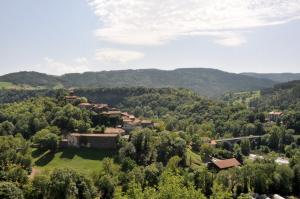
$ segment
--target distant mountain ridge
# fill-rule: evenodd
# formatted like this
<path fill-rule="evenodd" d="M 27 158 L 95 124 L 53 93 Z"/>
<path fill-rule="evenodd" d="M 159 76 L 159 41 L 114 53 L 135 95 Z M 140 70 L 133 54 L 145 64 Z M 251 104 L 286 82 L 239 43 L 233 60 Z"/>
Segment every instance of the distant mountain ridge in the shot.
<path fill-rule="evenodd" d="M 62 85 L 67 88 L 73 87 L 80 88 L 102 88 L 129 87 L 138 87 L 161 88 L 165 87 L 178 88 L 184 88 L 191 89 L 204 96 L 213 97 L 219 96 L 227 92 L 233 91 L 256 90 L 271 87 L 276 83 L 272 80 L 253 77 L 241 74 L 230 73 L 215 69 L 203 68 L 185 68 L 168 71 L 164 70 L 150 69 L 128 70 L 112 71 L 78 73 L 67 74 L 60 76 L 55 76 L 34 72 L 25 72 L 13 73 L 2 76 L 0 76 L 0 82 L 10 82 L 16 84 L 23 84 L 35 86 L 45 86 L 49 88 L 54 87 L 58 85 Z"/>
<path fill-rule="evenodd" d="M 296 80 L 300 80 L 300 73 L 242 73 L 240 74 L 245 75 L 258 78 L 269 79 L 276 82 L 282 82 L 280 83 L 287 82 Z"/>

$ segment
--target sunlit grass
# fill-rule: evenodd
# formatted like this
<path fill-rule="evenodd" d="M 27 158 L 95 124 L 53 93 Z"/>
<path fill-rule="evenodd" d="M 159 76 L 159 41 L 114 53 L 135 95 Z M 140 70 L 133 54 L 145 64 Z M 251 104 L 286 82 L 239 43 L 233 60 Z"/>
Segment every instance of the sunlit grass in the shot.
<path fill-rule="evenodd" d="M 67 148 L 59 151 L 55 153 L 48 151 L 41 151 L 37 149 L 32 151 L 32 155 L 34 164 L 34 168 L 35 168 L 41 171 L 51 171 L 56 168 L 70 168 L 78 171 L 82 173 L 89 174 L 99 171 L 101 168 L 101 162 L 105 157 L 109 157 L 113 158 L 117 152 L 113 150 L 92 149 L 86 148 Z"/>

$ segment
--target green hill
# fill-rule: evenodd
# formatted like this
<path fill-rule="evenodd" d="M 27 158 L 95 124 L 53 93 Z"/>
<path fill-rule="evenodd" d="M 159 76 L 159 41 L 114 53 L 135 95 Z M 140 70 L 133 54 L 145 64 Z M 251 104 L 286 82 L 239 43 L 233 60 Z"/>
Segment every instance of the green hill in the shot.
<path fill-rule="evenodd" d="M 269 79 L 276 82 L 287 82 L 295 80 L 300 80 L 300 73 L 241 73 L 241 74 L 257 78 Z"/>
<path fill-rule="evenodd" d="M 60 85 L 61 83 L 61 79 L 60 81 L 59 77 L 54 76 L 36 72 L 31 72 L 21 71 L 23 72 L 11 73 L 6 75 L 0 76 L 0 82 L 6 82 L 11 83 L 15 85 L 28 85 L 33 87 L 52 88 Z"/>
<path fill-rule="evenodd" d="M 71 87 L 84 88 L 96 88 L 137 87 L 160 88 L 168 87 L 192 89 L 199 94 L 204 96 L 213 97 L 219 96 L 230 91 L 243 91 L 254 90 L 271 87 L 275 83 L 271 80 L 252 77 L 244 75 L 226 72 L 214 69 L 198 68 L 190 68 L 185 69 L 178 69 L 170 71 L 152 69 L 136 70 L 109 71 L 97 72 L 88 72 L 80 74 L 68 74 L 61 76 L 54 76 L 33 72 L 24 72 L 8 74 L 0 77 L 0 82 L 10 82 L 14 84 L 24 84 L 34 86 L 40 86 L 49 88 L 58 87 L 60 84 L 67 88 Z"/>

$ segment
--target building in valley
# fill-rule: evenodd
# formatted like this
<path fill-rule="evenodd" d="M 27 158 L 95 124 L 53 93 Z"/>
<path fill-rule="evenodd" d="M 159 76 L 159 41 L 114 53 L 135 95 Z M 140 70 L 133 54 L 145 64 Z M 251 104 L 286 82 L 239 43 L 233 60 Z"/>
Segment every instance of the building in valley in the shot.
<path fill-rule="evenodd" d="M 105 134 L 117 134 L 121 136 L 125 134 L 125 130 L 121 128 L 105 128 L 104 133 Z"/>
<path fill-rule="evenodd" d="M 65 96 L 64 99 L 65 99 L 67 103 L 74 103 L 75 101 L 80 99 L 80 97 L 72 95 L 68 96 Z"/>
<path fill-rule="evenodd" d="M 141 122 L 141 126 L 144 128 L 153 128 L 154 127 L 154 123 L 150 120 L 142 120 Z"/>
<path fill-rule="evenodd" d="M 109 104 L 94 104 L 94 105 L 92 109 L 93 111 L 99 114 L 105 112 L 109 111 L 110 109 L 108 105 Z"/>
<path fill-rule="evenodd" d="M 115 110 L 111 111 L 104 112 L 101 114 L 109 117 L 121 117 L 122 112 L 118 110 Z"/>
<path fill-rule="evenodd" d="M 89 103 L 81 103 L 77 106 L 81 109 L 91 110 L 93 107 L 93 105 Z"/>
<path fill-rule="evenodd" d="M 266 118 L 270 121 L 277 122 L 280 118 L 281 120 L 281 118 L 283 114 L 282 112 L 274 111 L 273 111 L 268 114 L 268 118 Z"/>
<path fill-rule="evenodd" d="M 68 146 L 79 147 L 97 148 L 102 149 L 116 149 L 117 145 L 117 142 L 120 135 L 118 134 L 87 134 L 77 133 L 73 133 L 69 135 L 67 139 L 68 141 Z"/>
<path fill-rule="evenodd" d="M 237 167 L 241 165 L 241 163 L 237 160 L 234 158 L 221 160 L 219 159 L 213 158 L 211 162 L 209 163 L 209 167 L 212 168 L 216 169 L 217 170 L 222 170 L 234 167 Z"/>

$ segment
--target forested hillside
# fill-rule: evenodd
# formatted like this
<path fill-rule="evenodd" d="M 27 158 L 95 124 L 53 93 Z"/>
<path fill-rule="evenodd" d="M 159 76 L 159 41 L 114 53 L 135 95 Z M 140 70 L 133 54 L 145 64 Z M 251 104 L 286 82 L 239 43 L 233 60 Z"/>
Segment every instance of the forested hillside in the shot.
<path fill-rule="evenodd" d="M 293 81 L 289 82 L 275 85 L 273 88 L 265 89 L 264 88 L 261 92 L 261 97 L 253 100 L 252 99 L 251 106 L 263 109 L 267 109 L 269 110 L 276 109 L 283 110 L 291 108 L 289 109 L 294 109 L 298 108 L 299 110 L 300 100 L 300 81 Z"/>
<path fill-rule="evenodd" d="M 65 96 L 69 94 L 65 90 L 43 91 L 10 91 L 9 95 L 4 95 L 6 101 L 19 99 L 25 99 L 18 102 L 0 104 L 0 174 L 0 198 L 37 199 L 41 198 L 52 199 L 66 198 L 89 199 L 93 198 L 110 199 L 148 198 L 159 199 L 171 198 L 178 199 L 215 199 L 248 198 L 255 193 L 271 195 L 275 193 L 285 196 L 299 195 L 300 165 L 300 128 L 299 117 L 285 108 L 283 117 L 273 122 L 268 119 L 268 109 L 250 108 L 241 103 L 226 103 L 204 98 L 190 90 L 166 88 L 162 89 L 146 88 L 108 88 L 104 89 L 76 89 L 70 93 L 79 99 L 70 103 Z M 86 148 L 90 145 L 70 146 L 59 145 L 74 132 L 79 132 L 83 135 L 101 135 L 103 129 L 122 125 L 121 119 L 115 124 L 106 121 L 117 121 L 116 118 L 105 117 L 91 109 L 79 107 L 81 104 L 90 105 L 86 102 L 95 103 L 108 103 L 139 118 L 154 121 L 156 125 L 148 128 L 139 127 L 118 138 L 116 150 L 112 151 L 101 149 Z M 215 161 L 229 161 L 236 161 L 239 168 L 233 165 L 225 168 L 213 166 Z M 274 87 L 280 91 L 294 89 L 296 83 Z M 284 158 L 286 164 L 276 162 L 278 158 Z M 255 153 L 257 158 L 251 158 L 250 153 Z M 234 142 L 226 140 L 236 138 Z M 80 142 L 87 142 L 84 138 Z"/>
<path fill-rule="evenodd" d="M 59 93 L 61 92 L 65 93 L 67 91 L 60 89 L 61 90 L 42 89 L 33 89 L 35 90 L 27 89 L 0 89 L 0 104 L 7 103 L 17 102 L 22 101 L 35 97 L 43 96 L 54 97 Z"/>
<path fill-rule="evenodd" d="M 241 73 L 241 74 L 257 78 L 268 79 L 272 80 L 272 81 L 280 83 L 281 82 L 287 82 L 295 80 L 300 80 L 300 74 L 298 73 Z"/>
<path fill-rule="evenodd" d="M 0 82 L 9 82 L 18 85 L 23 85 L 21 84 L 33 86 L 34 87 L 38 87 L 38 86 L 51 88 L 61 84 L 59 83 L 61 83 L 58 77 L 53 76 L 41 73 L 35 72 L 19 72 L 15 73 L 11 73 L 0 77 Z"/>
<path fill-rule="evenodd" d="M 168 87 L 177 88 L 184 88 L 191 89 L 203 96 L 214 97 L 219 96 L 229 91 L 234 91 L 255 90 L 272 86 L 275 83 L 271 80 L 252 77 L 233 73 L 229 73 L 218 70 L 212 69 L 196 68 L 198 69 L 178 69 L 170 71 L 158 70 L 153 69 L 137 70 L 110 71 L 96 72 L 89 72 L 81 74 L 68 74 L 61 76 L 49 76 L 49 75 L 32 72 L 23 72 L 10 74 L 0 77 L 0 82 L 10 82 L 16 84 L 24 84 L 34 86 L 41 86 L 49 88 L 58 87 L 62 85 L 67 88 L 71 87 L 84 88 L 105 88 L 128 87 L 135 87 L 160 88 Z"/>

